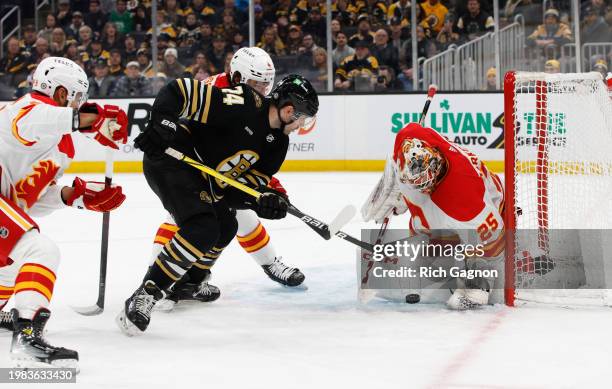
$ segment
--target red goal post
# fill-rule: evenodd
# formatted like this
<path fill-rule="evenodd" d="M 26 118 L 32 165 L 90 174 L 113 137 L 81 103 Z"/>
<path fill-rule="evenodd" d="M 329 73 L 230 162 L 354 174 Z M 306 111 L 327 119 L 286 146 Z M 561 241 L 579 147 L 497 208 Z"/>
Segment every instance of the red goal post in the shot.
<path fill-rule="evenodd" d="M 612 279 L 602 279 L 599 275 L 605 268 L 612 274 L 612 253 L 605 238 L 600 236 L 600 231 L 612 230 L 612 105 L 605 82 L 599 73 L 559 74 L 508 72 L 504 81 L 505 211 L 504 220 L 506 229 L 505 302 L 512 307 L 519 300 L 581 304 L 585 301 L 595 301 L 595 306 L 608 298 L 606 288 L 612 288 Z"/>

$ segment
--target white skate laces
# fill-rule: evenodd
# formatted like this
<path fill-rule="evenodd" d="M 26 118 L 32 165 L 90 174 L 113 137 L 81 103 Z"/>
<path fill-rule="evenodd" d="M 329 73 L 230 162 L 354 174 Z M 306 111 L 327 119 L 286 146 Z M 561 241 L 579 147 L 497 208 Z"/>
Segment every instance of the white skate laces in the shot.
<path fill-rule="evenodd" d="M 214 295 L 212 287 L 205 281 L 203 281 L 203 282 L 199 284 L 198 288 L 194 295 L 198 295 L 198 294 L 206 296 L 210 296 Z"/>
<path fill-rule="evenodd" d="M 151 312 L 156 302 L 154 296 L 149 294 L 143 289 L 142 293 L 135 296 L 133 301 L 136 311 L 148 319 L 151 317 Z"/>
<path fill-rule="evenodd" d="M 287 266 L 279 260 L 283 257 L 276 257 L 272 264 L 268 265 L 270 273 L 276 277 L 286 281 L 294 273 L 295 269 Z"/>

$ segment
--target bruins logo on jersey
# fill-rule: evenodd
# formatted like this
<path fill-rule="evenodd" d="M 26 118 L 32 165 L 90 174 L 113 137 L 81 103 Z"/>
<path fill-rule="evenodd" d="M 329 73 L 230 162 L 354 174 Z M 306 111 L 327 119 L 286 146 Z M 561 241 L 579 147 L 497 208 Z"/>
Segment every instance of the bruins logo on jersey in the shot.
<path fill-rule="evenodd" d="M 252 165 L 256 163 L 259 159 L 258 153 L 250 150 L 241 150 L 230 157 L 225 159 L 217 166 L 216 170 L 225 176 L 246 184 L 250 184 L 247 180 L 241 177 L 244 172 L 250 169 Z M 225 188 L 228 184 L 218 179 L 215 179 L 216 184 L 221 188 Z"/>

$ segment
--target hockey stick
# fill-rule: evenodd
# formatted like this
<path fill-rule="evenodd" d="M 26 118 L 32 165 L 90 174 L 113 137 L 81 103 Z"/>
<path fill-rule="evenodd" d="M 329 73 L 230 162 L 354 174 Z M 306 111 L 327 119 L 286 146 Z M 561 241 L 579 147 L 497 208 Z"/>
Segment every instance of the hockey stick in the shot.
<path fill-rule="evenodd" d="M 72 307 L 74 311 L 82 315 L 89 316 L 100 315 L 104 310 L 104 306 L 106 282 L 107 265 L 109 232 L 110 222 L 110 212 L 103 212 L 100 264 L 100 269 L 98 291 L 98 298 L 95 305 L 86 307 Z M 106 148 L 105 175 L 105 186 L 110 187 L 112 183 L 114 154 L 111 148 Z"/>
<path fill-rule="evenodd" d="M 344 207 L 331 223 L 327 224 L 313 217 L 302 212 L 292 204 L 288 203 L 288 213 L 298 218 L 323 238 L 327 240 L 331 239 L 331 236 L 337 234 L 340 228 L 350 221 L 356 213 L 355 207 L 351 205 Z M 258 191 L 231 178 L 225 176 L 213 169 L 193 159 L 170 147 L 165 150 L 166 154 L 176 159 L 184 162 L 199 170 L 224 182 L 258 199 L 263 194 Z"/>

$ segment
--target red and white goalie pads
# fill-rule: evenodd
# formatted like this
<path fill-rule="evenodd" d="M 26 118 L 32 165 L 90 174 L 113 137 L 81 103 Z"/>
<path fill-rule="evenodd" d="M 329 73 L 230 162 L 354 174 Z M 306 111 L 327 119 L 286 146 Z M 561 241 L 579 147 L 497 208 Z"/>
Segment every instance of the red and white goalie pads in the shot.
<path fill-rule="evenodd" d="M 378 183 L 367 199 L 362 207 L 361 212 L 364 221 L 368 221 L 373 220 L 377 223 L 382 223 L 384 219 L 392 215 L 399 215 L 405 213 L 407 209 L 406 203 L 402 200 L 402 193 L 397 183 L 395 164 L 390 156 L 386 162 L 385 169 Z"/>

